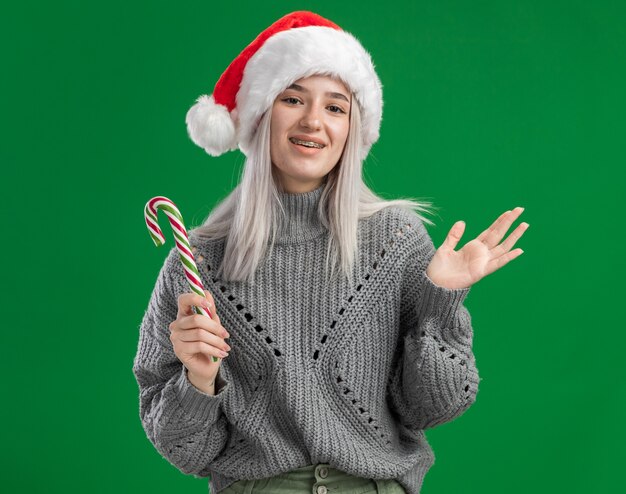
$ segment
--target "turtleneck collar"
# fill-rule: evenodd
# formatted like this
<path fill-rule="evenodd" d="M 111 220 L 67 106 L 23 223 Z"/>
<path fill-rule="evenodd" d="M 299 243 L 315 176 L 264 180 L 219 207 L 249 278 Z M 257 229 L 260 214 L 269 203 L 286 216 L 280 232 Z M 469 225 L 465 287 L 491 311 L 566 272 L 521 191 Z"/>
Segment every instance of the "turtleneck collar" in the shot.
<path fill-rule="evenodd" d="M 285 211 L 285 217 L 282 212 L 279 208 L 278 215 L 278 227 L 276 241 L 278 243 L 297 243 L 318 237 L 327 230 L 319 220 L 317 210 L 318 206 L 325 184 L 323 184 L 313 191 L 302 193 L 296 193 L 278 192 L 278 196 L 282 204 Z"/>

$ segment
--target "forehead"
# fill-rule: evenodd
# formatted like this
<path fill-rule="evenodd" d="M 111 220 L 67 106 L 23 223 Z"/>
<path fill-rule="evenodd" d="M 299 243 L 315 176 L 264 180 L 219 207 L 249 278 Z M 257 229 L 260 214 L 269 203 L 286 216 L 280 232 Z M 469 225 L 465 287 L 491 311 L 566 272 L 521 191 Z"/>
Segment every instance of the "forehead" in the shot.
<path fill-rule="evenodd" d="M 323 88 L 323 90 L 340 92 L 349 95 L 350 91 L 347 85 L 339 78 L 328 75 L 321 74 L 318 74 L 302 78 L 295 81 L 296 85 L 307 88 Z"/>

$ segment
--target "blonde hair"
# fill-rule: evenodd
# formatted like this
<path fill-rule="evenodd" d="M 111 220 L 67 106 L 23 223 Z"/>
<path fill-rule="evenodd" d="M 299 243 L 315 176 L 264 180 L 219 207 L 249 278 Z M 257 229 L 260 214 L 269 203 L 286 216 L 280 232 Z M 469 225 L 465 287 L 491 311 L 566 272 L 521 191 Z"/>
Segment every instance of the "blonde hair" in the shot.
<path fill-rule="evenodd" d="M 266 255 L 271 256 L 277 232 L 275 226 L 279 224 L 279 214 L 285 214 L 278 195 L 279 191 L 270 156 L 270 125 L 272 112 L 270 108 L 261 119 L 243 168 L 241 180 L 231 193 L 214 208 L 202 225 L 190 231 L 190 235 L 208 239 L 226 239 L 223 259 L 216 276 L 227 281 L 244 281 L 253 282 L 256 269 Z M 425 223 L 434 224 L 419 212 L 429 213 L 433 203 L 406 199 L 386 200 L 374 194 L 362 180 L 362 162 L 359 156 L 359 148 L 361 129 L 360 109 L 358 104 L 352 104 L 348 134 L 344 150 L 338 163 L 326 176 L 318 207 L 318 219 L 331 232 L 326 257 L 326 269 L 327 281 L 331 279 L 338 267 L 348 280 L 358 254 L 357 235 L 358 220 L 369 217 L 384 208 L 398 207 L 412 211 Z"/>

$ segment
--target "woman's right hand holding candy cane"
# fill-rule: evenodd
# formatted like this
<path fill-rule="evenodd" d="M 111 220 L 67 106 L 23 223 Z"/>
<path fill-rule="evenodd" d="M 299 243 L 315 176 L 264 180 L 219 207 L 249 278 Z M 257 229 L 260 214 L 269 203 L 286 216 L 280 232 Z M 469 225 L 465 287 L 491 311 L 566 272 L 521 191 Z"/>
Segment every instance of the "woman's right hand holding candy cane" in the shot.
<path fill-rule="evenodd" d="M 177 319 L 170 324 L 170 338 L 176 355 L 186 368 L 189 381 L 197 388 L 209 394 L 214 394 L 214 385 L 223 357 L 227 356 L 230 346 L 223 340 L 230 336 L 222 325 L 216 311 L 214 301 L 210 293 L 205 289 L 206 299 L 193 292 L 181 294 L 178 298 L 178 310 Z M 203 306 L 211 311 L 213 319 L 204 315 L 194 313 L 193 306 Z M 213 356 L 220 357 L 216 363 L 211 360 Z"/>

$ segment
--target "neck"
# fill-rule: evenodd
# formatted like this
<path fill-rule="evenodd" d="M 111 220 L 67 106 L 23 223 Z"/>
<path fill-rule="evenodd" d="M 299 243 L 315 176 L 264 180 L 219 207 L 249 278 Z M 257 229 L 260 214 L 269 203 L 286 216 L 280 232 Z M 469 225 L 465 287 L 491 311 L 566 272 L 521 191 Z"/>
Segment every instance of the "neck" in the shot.
<path fill-rule="evenodd" d="M 278 226 L 276 243 L 297 243 L 319 237 L 326 229 L 318 217 L 318 205 L 325 186 L 324 184 L 309 192 L 299 193 L 278 192 L 279 199 L 285 212 L 284 217 L 280 206 L 278 207 L 277 218 Z"/>

